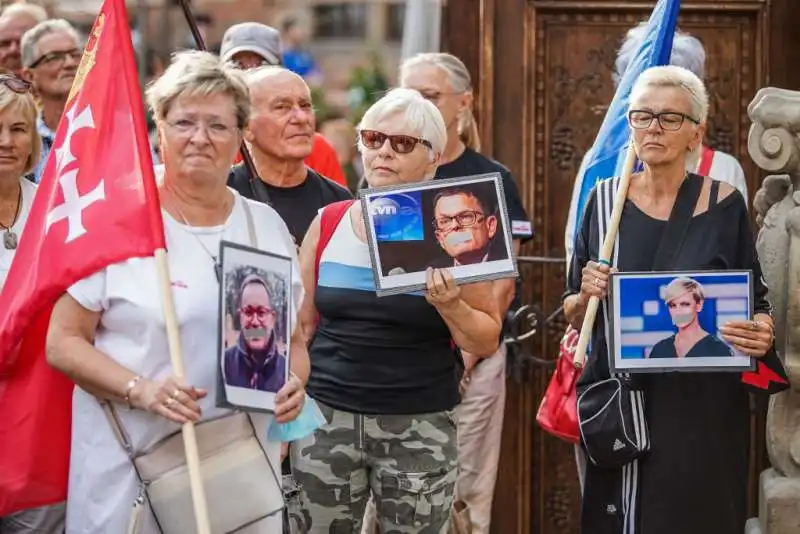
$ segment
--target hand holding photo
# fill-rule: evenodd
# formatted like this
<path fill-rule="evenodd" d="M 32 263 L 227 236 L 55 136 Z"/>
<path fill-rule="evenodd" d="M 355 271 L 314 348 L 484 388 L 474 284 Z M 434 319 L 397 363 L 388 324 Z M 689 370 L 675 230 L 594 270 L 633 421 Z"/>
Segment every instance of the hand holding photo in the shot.
<path fill-rule="evenodd" d="M 289 321 L 289 293 L 291 286 L 291 258 L 273 255 L 249 247 L 223 242 L 221 248 L 222 282 L 220 286 L 220 383 L 218 405 L 261 411 L 273 411 L 275 407 L 275 396 L 287 382 L 289 370 L 289 335 L 291 328 Z"/>
<path fill-rule="evenodd" d="M 427 286 L 426 269 L 448 269 L 457 284 L 517 276 L 516 262 L 512 252 L 510 228 L 499 173 L 490 174 L 367 190 L 360 192 L 368 229 L 368 242 L 373 261 L 373 270 L 378 296 L 424 290 Z"/>
<path fill-rule="evenodd" d="M 653 372 L 682 370 L 751 371 L 754 365 L 749 353 L 742 350 L 742 346 L 725 339 L 725 325 L 736 325 L 743 321 L 752 322 L 752 284 L 749 271 L 726 272 L 613 273 L 611 287 L 613 343 L 613 370 L 617 372 Z"/>

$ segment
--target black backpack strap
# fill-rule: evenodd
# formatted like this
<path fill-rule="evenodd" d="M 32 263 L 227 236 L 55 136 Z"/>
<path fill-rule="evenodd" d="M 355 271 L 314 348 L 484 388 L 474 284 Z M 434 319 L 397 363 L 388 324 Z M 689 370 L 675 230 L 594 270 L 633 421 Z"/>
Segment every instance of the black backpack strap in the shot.
<path fill-rule="evenodd" d="M 682 246 L 702 189 L 704 178 L 690 173 L 680 186 L 677 197 L 661 239 L 654 260 L 652 270 L 657 271 L 670 270 Z"/>
<path fill-rule="evenodd" d="M 250 186 L 255 200 L 256 200 L 267 205 L 271 205 L 271 200 L 270 195 L 268 189 L 266 185 L 260 178 L 256 177 L 250 177 L 249 180 Z"/>
<path fill-rule="evenodd" d="M 708 209 L 709 213 L 716 204 L 717 206 L 718 200 L 720 181 L 712 180 L 709 197 Z"/>

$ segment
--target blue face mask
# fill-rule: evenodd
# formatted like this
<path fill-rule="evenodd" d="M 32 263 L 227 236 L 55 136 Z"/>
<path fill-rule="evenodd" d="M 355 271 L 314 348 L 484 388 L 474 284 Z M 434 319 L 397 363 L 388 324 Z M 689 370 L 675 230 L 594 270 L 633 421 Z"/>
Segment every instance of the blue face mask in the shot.
<path fill-rule="evenodd" d="M 267 431 L 267 440 L 271 442 L 292 442 L 307 437 L 327 422 L 315 401 L 306 395 L 302 409 L 297 418 L 287 423 L 278 423 L 277 420 L 273 419 Z"/>

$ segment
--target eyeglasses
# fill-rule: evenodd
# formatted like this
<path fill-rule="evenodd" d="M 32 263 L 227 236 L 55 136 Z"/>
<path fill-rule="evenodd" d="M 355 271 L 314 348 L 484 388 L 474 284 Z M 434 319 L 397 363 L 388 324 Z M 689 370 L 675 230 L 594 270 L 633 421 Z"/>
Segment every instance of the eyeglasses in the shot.
<path fill-rule="evenodd" d="M 6 75 L 0 75 L 0 83 L 10 90 L 18 94 L 25 94 L 30 92 L 31 88 L 31 83 L 16 76 L 4 74 Z"/>
<path fill-rule="evenodd" d="M 72 59 L 76 62 L 80 61 L 82 57 L 82 51 L 76 48 L 65 51 L 56 51 L 49 53 L 43 55 L 32 63 L 28 68 L 35 68 L 38 66 L 48 64 L 63 64 L 68 57 Z"/>
<path fill-rule="evenodd" d="M 192 137 L 201 127 L 209 139 L 216 141 L 224 141 L 228 139 L 233 135 L 235 128 L 224 124 L 220 122 L 212 122 L 206 123 L 191 119 L 179 119 L 167 123 L 176 133 L 183 137 Z"/>
<path fill-rule="evenodd" d="M 631 110 L 628 114 L 629 123 L 632 128 L 641 130 L 649 128 L 654 120 L 657 120 L 662 130 L 667 131 L 677 131 L 682 127 L 684 120 L 688 120 L 696 124 L 700 124 L 699 120 L 695 119 L 688 115 L 677 112 L 666 112 L 656 113 L 645 110 Z"/>
<path fill-rule="evenodd" d="M 434 228 L 439 231 L 447 231 L 454 227 L 454 223 L 456 223 L 458 227 L 464 228 L 471 227 L 483 221 L 486 217 L 482 212 L 471 210 L 465 210 L 453 216 L 443 216 L 434 218 L 433 223 Z"/>
<path fill-rule="evenodd" d="M 245 306 L 240 309 L 241 312 L 246 318 L 251 319 L 256 317 L 261 319 L 272 318 L 276 316 L 277 312 L 272 308 L 267 307 L 263 306 Z"/>
<path fill-rule="evenodd" d="M 393 151 L 399 154 L 407 154 L 413 151 L 418 143 L 432 150 L 432 144 L 426 140 L 406 135 L 390 135 L 380 132 L 372 130 L 361 130 L 359 133 L 361 142 L 366 148 L 373 149 L 378 149 L 382 147 L 388 138 L 391 147 Z"/>

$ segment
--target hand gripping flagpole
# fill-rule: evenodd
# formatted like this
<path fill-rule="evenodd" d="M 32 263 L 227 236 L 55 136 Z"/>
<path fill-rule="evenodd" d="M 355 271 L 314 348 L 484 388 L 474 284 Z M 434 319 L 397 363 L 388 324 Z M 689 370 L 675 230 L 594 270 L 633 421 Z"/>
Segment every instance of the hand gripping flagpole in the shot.
<path fill-rule="evenodd" d="M 160 288 L 172 368 L 174 376 L 185 379 L 185 371 L 182 353 L 179 327 L 173 299 L 166 248 L 159 248 L 154 252 L 158 281 Z M 188 421 L 182 425 L 182 434 L 196 525 L 198 534 L 212 534 L 211 530 L 206 495 L 204 490 L 195 425 L 192 421 Z M 143 123 L 144 117 L 140 117 L 134 114 L 133 121 L 143 121 L 139 128 L 145 128 Z M 189 9 L 184 0 L 183 1 L 184 9 Z M 195 24 L 192 32 L 197 31 Z M 195 37 L 200 36 L 198 31 Z"/>
<path fill-rule="evenodd" d="M 636 157 L 636 153 L 631 139 L 628 146 L 621 179 L 617 190 L 610 221 L 599 256 L 599 262 L 609 264 L 618 232 L 619 225 L 629 186 Z M 588 346 L 600 301 L 599 297 L 593 296 L 589 300 L 583 321 L 573 361 L 576 368 L 581 368 L 585 365 L 586 353 Z"/>

